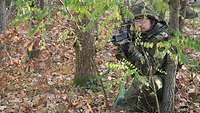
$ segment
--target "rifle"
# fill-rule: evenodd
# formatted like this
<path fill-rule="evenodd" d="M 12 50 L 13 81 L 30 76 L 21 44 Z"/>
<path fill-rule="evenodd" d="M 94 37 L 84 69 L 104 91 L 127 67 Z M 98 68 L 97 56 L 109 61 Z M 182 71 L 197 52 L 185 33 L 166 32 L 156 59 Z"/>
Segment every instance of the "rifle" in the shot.
<path fill-rule="evenodd" d="M 122 18 L 122 21 L 121 26 L 118 31 L 118 32 L 113 35 L 112 38 L 111 42 L 115 45 L 119 46 L 120 45 L 124 45 L 122 44 L 129 43 L 131 41 L 131 37 L 130 33 L 131 35 L 130 26 L 131 26 L 130 23 L 131 23 L 130 19 L 128 19 L 125 15 L 126 11 L 128 8 L 131 1 L 134 1 L 132 0 L 120 0 L 118 1 L 117 2 L 117 3 L 119 7 L 119 11 Z"/>

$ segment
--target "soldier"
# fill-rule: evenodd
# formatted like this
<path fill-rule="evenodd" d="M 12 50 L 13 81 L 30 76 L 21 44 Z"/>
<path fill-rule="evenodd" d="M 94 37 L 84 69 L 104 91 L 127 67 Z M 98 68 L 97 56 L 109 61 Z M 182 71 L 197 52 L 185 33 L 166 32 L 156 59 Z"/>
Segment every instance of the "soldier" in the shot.
<path fill-rule="evenodd" d="M 119 99 L 114 103 L 115 107 L 119 108 L 124 108 L 129 111 L 137 111 L 144 112 L 142 111 L 155 112 L 156 110 L 156 97 L 154 93 L 156 89 L 157 96 L 160 102 L 162 98 L 162 93 L 163 79 L 166 74 L 165 72 L 166 60 L 166 56 L 163 58 L 159 58 L 155 57 L 156 51 L 162 52 L 164 50 L 161 48 L 156 48 L 156 44 L 162 41 L 166 41 L 170 39 L 170 36 L 168 32 L 168 27 L 165 21 L 160 20 L 155 12 L 152 7 L 148 5 L 142 2 L 133 6 L 130 10 L 133 14 L 135 18 L 132 20 L 125 21 L 126 23 L 118 32 L 118 33 L 113 36 L 112 43 L 118 47 L 116 58 L 120 60 L 125 59 L 127 60 L 137 67 L 141 75 L 148 78 L 150 85 L 145 85 L 141 82 L 139 80 L 133 79 L 131 87 L 126 91 L 124 98 Z M 152 48 L 146 48 L 142 45 L 145 43 L 150 43 L 154 44 Z M 155 88 L 153 88 L 153 83 L 155 83 Z"/>

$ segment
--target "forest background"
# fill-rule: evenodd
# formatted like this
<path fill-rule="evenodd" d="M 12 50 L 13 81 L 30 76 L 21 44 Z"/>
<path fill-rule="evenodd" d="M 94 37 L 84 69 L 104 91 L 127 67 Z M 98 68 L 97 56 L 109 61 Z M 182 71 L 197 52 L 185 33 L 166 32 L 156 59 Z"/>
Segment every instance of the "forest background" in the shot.
<path fill-rule="evenodd" d="M 125 92 L 119 88 L 124 81 L 126 88 L 130 86 L 132 73 L 137 73 L 136 70 L 128 69 L 126 63 L 117 61 L 115 57 L 115 51 L 116 47 L 112 44 L 110 40 L 115 29 L 120 26 L 121 17 L 120 12 L 122 9 L 126 17 L 132 16 L 127 10 L 129 3 L 119 0 L 30 0 L 1 0 L 0 3 L 0 89 L 0 112 L 12 112 L 16 113 L 21 112 L 36 112 L 40 113 L 55 112 L 61 113 L 70 112 L 68 113 L 77 112 L 91 113 L 120 112 L 112 109 L 112 105 L 118 95 Z M 180 47 L 180 51 L 177 55 L 184 64 L 176 77 L 176 81 L 178 89 L 175 98 L 175 112 L 200 112 L 200 60 L 200 45 L 199 41 L 200 37 L 200 17 L 192 19 L 183 19 L 185 24 L 179 24 L 181 33 L 178 33 L 174 39 L 177 46 Z M 150 0 L 154 6 L 158 13 L 166 13 L 164 19 L 169 22 L 171 7 L 163 0 Z M 199 13 L 200 9 L 199 0 L 195 4 L 191 4 L 193 9 Z M 147 0 L 141 0 L 145 2 L 150 2 Z M 179 15 L 178 12 L 174 15 Z"/>

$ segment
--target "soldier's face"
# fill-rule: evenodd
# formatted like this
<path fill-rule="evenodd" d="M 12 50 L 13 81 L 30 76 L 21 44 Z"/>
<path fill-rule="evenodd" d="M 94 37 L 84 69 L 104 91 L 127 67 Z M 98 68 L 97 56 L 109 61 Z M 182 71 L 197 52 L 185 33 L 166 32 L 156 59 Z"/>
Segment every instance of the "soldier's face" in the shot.
<path fill-rule="evenodd" d="M 137 18 L 136 21 L 135 19 L 133 23 L 134 25 L 135 30 L 139 32 L 145 32 L 150 30 L 152 25 L 151 22 L 151 20 L 147 18 L 143 17 L 141 18 Z"/>

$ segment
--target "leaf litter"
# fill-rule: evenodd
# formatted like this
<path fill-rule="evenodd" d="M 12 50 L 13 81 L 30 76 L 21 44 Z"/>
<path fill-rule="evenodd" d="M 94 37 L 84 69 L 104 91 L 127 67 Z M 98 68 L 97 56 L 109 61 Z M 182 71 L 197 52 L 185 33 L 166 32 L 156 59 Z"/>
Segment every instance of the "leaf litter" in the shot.
<path fill-rule="evenodd" d="M 52 26 L 48 29 L 47 36 L 45 40 L 45 47 L 41 51 L 39 58 L 26 62 L 27 58 L 26 49 L 27 45 L 33 40 L 26 34 L 27 26 L 26 24 L 18 28 L 10 27 L 4 35 L 0 35 L 0 106 L 0 112 L 5 113 L 29 113 L 33 112 L 44 113 L 50 112 L 55 113 L 103 113 L 126 112 L 124 111 L 113 111 L 107 108 L 111 107 L 118 93 L 118 84 L 116 81 L 120 76 L 122 72 L 117 71 L 110 73 L 104 81 L 106 85 L 108 85 L 106 90 L 108 97 L 109 106 L 106 106 L 105 99 L 103 91 L 94 92 L 90 90 L 84 90 L 73 85 L 74 72 L 75 66 L 75 53 L 73 47 L 74 38 L 62 40 L 67 29 L 71 29 L 70 24 L 61 17 L 60 17 L 58 13 Z M 178 90 L 176 96 L 176 103 L 175 107 L 177 112 L 200 112 L 199 98 L 200 92 L 199 81 L 193 79 L 187 66 L 184 67 L 178 74 L 176 78 Z M 100 73 L 106 70 L 105 64 L 108 62 L 117 62 L 117 61 L 114 55 L 115 47 L 111 43 L 107 43 L 105 47 L 97 52 L 96 60 Z M 199 52 L 192 51 L 191 54 L 197 58 L 199 58 Z"/>

